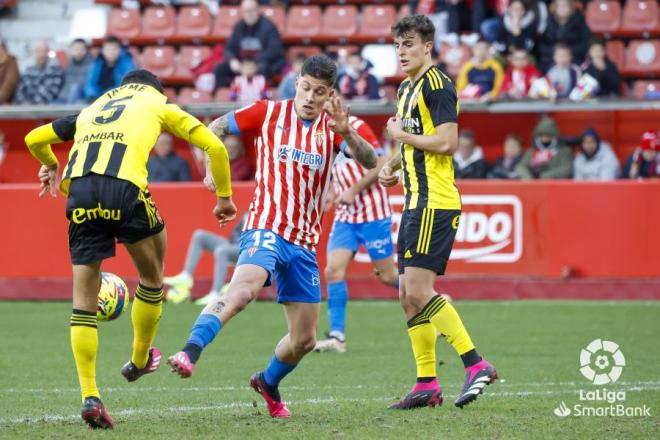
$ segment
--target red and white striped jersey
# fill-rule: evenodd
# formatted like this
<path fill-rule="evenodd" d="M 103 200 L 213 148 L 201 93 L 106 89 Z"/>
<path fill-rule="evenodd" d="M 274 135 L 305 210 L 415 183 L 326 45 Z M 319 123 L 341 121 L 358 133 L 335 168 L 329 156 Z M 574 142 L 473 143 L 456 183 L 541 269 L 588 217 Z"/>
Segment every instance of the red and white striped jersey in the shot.
<path fill-rule="evenodd" d="M 383 219 L 391 216 L 391 210 L 387 190 L 376 181 L 356 195 L 354 202 L 351 206 L 337 205 L 335 212 L 335 220 L 350 223 L 364 223 Z M 335 161 L 332 171 L 332 176 L 335 192 L 341 193 L 351 188 L 367 174 L 367 170 L 354 160 L 340 154 Z M 373 146 L 376 151 L 377 155 L 383 155 L 383 150 L 377 137 L 366 122 L 354 116 L 349 116 L 349 122 L 359 135 Z"/>
<path fill-rule="evenodd" d="M 256 187 L 255 194 L 250 206 L 244 230 L 265 229 L 273 231 L 289 242 L 313 250 L 319 240 L 322 204 L 330 184 L 333 153 L 341 151 L 346 144 L 341 136 L 329 129 L 328 124 L 331 120 L 325 110 L 313 121 L 302 121 L 295 112 L 293 100 L 276 101 L 262 100 L 228 114 L 229 130 L 234 134 L 250 132 L 255 135 L 257 152 Z"/>

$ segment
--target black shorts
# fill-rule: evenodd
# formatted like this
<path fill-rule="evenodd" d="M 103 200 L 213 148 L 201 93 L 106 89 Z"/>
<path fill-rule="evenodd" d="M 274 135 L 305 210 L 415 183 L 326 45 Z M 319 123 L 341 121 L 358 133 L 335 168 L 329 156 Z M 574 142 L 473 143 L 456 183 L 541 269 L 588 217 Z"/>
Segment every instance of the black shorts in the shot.
<path fill-rule="evenodd" d="M 105 259 L 115 255 L 115 242 L 131 244 L 158 233 L 164 229 L 164 224 L 149 193 L 141 191 L 138 187 L 129 181 L 95 174 L 90 174 L 72 180 L 67 201 L 66 215 L 69 220 L 69 246 L 72 264 L 86 264 Z"/>
<path fill-rule="evenodd" d="M 403 274 L 406 267 L 417 267 L 431 270 L 438 274 L 444 274 L 457 230 L 461 212 L 460 210 L 452 210 L 425 208 L 404 210 L 400 225 L 397 245 L 398 249 L 398 266 L 399 274 Z"/>

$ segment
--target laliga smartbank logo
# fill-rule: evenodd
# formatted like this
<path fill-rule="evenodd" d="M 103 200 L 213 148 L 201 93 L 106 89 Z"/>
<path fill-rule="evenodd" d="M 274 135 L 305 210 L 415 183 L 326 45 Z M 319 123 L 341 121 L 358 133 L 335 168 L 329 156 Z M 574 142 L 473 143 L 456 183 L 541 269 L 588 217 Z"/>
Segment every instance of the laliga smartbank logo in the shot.
<path fill-rule="evenodd" d="M 590 390 L 578 389 L 580 402 L 570 407 L 563 401 L 554 410 L 554 414 L 559 417 L 580 417 L 591 416 L 600 417 L 625 416 L 630 417 L 651 416 L 650 408 L 645 405 L 634 407 L 625 405 L 626 397 L 626 390 L 609 390 L 605 387 Z M 579 361 L 581 374 L 594 385 L 605 385 L 617 383 L 626 364 L 625 356 L 618 345 L 611 341 L 596 339 L 581 350 Z"/>
<path fill-rule="evenodd" d="M 523 247 L 523 213 L 522 204 L 519 198 L 513 195 L 465 195 L 461 197 L 462 210 L 450 259 L 455 260 L 462 260 L 469 263 L 512 263 L 518 261 L 522 255 Z M 393 208 L 392 222 L 393 224 L 392 239 L 395 244 L 398 235 L 402 211 L 405 201 L 404 195 L 390 196 L 390 202 Z M 355 255 L 358 262 L 370 262 L 369 257 L 367 253 L 361 250 Z"/>

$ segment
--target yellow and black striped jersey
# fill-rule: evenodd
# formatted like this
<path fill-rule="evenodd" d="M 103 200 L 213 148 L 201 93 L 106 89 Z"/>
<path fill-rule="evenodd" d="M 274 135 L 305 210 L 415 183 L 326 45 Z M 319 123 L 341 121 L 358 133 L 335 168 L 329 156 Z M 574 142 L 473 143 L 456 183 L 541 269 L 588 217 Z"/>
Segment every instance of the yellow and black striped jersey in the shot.
<path fill-rule="evenodd" d="M 202 124 L 199 120 L 181 110 L 178 106 L 166 103 L 167 98 L 152 87 L 141 84 L 126 84 L 107 92 L 77 115 L 61 118 L 53 122 L 53 129 L 61 140 L 75 139 L 62 179 L 61 188 L 66 195 L 71 179 L 92 173 L 110 176 L 130 181 L 143 190 L 147 189 L 147 170 L 146 165 L 150 152 L 163 129 L 185 139 L 192 130 Z"/>
<path fill-rule="evenodd" d="M 402 82 L 398 89 L 397 112 L 402 119 L 404 128 L 409 133 L 419 135 L 431 135 L 436 133 L 436 126 L 446 123 L 457 123 L 459 106 L 455 87 L 451 80 L 433 65 L 414 84 L 408 78 Z M 401 150 L 403 177 L 403 183 L 405 194 L 405 209 L 425 208 L 444 209 L 461 209 L 460 195 L 454 179 L 453 159 L 451 155 L 446 155 L 420 150 L 409 144 L 401 144 Z"/>

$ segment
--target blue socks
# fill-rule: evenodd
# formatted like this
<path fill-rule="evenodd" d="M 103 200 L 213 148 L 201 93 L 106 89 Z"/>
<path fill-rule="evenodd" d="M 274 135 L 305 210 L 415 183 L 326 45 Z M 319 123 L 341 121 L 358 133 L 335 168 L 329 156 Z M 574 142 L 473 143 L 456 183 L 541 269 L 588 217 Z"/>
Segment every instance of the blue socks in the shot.
<path fill-rule="evenodd" d="M 185 347 L 184 347 L 183 351 L 187 353 L 193 363 L 196 363 L 202 351 L 216 336 L 219 332 L 222 326 L 220 319 L 211 314 L 201 314 L 197 319 L 191 331 Z"/>
<path fill-rule="evenodd" d="M 273 387 L 277 387 L 282 379 L 287 375 L 294 369 L 296 368 L 296 365 L 287 364 L 281 361 L 274 355 L 273 356 L 269 364 L 266 368 L 263 373 L 265 382 L 269 385 Z"/>
<path fill-rule="evenodd" d="M 346 310 L 348 299 L 348 292 L 345 280 L 340 282 L 330 283 L 328 285 L 328 295 L 327 299 L 328 313 L 328 318 L 331 332 L 341 332 L 342 334 L 345 332 Z"/>

